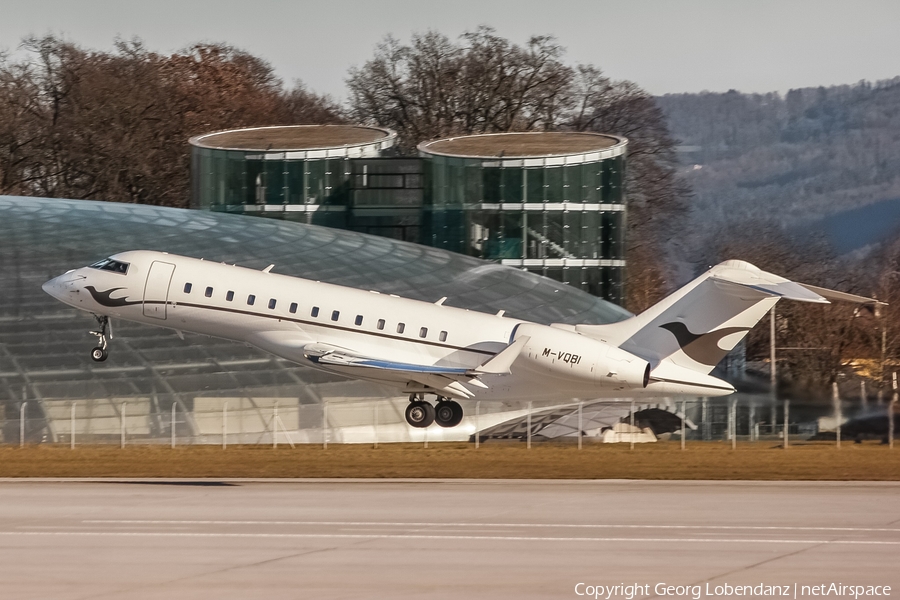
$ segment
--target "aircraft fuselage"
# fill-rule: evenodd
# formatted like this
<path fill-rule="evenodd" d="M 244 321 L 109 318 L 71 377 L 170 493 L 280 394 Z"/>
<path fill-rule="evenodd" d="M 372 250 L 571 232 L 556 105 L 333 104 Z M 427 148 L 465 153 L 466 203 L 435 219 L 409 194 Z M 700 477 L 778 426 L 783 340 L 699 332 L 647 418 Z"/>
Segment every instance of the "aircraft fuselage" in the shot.
<path fill-rule="evenodd" d="M 94 314 L 246 343 L 288 360 L 341 375 L 394 385 L 406 392 L 431 392 L 441 389 L 431 373 L 407 380 L 395 372 L 324 363 L 315 356 L 323 351 L 383 358 L 391 362 L 451 369 L 474 370 L 494 357 L 527 331 L 528 337 L 509 374 L 483 374 L 460 382 L 462 393 L 446 392 L 449 397 L 503 400 L 543 399 L 560 401 L 575 398 L 623 397 L 697 392 L 677 389 L 670 383 L 641 381 L 645 363 L 621 350 L 566 330 L 497 315 L 483 313 L 214 262 L 158 252 L 132 251 L 111 256 L 108 263 L 75 269 L 44 284 L 44 290 L 68 305 Z"/>

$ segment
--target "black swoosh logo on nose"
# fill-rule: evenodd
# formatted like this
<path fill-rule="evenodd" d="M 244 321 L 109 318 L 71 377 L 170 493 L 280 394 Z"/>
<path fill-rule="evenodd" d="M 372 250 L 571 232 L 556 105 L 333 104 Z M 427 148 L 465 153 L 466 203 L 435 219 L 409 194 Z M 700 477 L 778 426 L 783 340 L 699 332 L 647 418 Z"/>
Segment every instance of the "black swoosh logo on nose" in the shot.
<path fill-rule="evenodd" d="M 99 291 L 93 286 L 85 286 L 86 289 L 97 303 L 103 306 L 110 307 L 118 307 L 138 304 L 142 301 L 128 301 L 127 297 L 123 298 L 110 298 L 111 294 L 117 291 L 126 288 L 122 287 L 118 287 L 103 291 Z"/>
<path fill-rule="evenodd" d="M 699 363 L 713 367 L 727 354 L 728 350 L 724 350 L 717 345 L 723 338 L 736 333 L 750 331 L 748 327 L 728 327 L 707 333 L 697 334 L 691 332 L 683 322 L 671 322 L 659 326 L 673 333 L 683 352 L 692 359 Z"/>

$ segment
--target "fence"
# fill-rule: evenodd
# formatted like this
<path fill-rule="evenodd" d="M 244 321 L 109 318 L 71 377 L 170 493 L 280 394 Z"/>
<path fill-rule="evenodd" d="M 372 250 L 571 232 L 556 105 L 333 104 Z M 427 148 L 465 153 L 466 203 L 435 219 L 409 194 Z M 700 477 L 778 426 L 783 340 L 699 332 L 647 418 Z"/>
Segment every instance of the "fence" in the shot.
<path fill-rule="evenodd" d="M 311 402 L 293 398 L 259 397 L 196 397 L 187 403 L 179 396 L 160 394 L 150 397 L 140 397 L 69 400 L 28 400 L 6 404 L 0 420 L 0 444 L 56 443 L 61 444 L 166 444 L 174 446 L 193 444 L 239 444 L 358 443 L 440 441 L 466 441 L 474 433 L 476 411 L 482 423 L 487 426 L 523 412 L 500 402 L 481 402 L 467 405 L 467 419 L 460 427 L 445 429 L 434 426 L 425 430 L 408 427 L 403 414 L 409 401 L 404 397 L 361 401 Z"/>
<path fill-rule="evenodd" d="M 188 402 L 173 395 L 78 400 L 29 400 L 6 404 L 0 426 L 0 443 L 21 445 L 39 443 L 76 444 L 168 444 L 172 446 L 193 444 L 248 445 L 363 443 L 466 441 L 477 444 L 492 440 L 516 440 L 530 444 L 550 441 L 579 443 L 586 441 L 629 442 L 656 441 L 660 436 L 692 441 L 756 442 L 777 440 L 787 445 L 789 441 L 814 438 L 835 440 L 884 439 L 893 444 L 894 420 L 886 417 L 896 404 L 896 393 L 891 401 L 879 404 L 836 398 L 832 405 L 775 400 L 768 396 L 738 395 L 726 398 L 649 401 L 586 401 L 557 405 L 490 402 L 462 402 L 466 416 L 458 427 L 418 429 L 408 426 L 403 415 L 408 402 L 404 397 L 363 401 L 311 402 L 293 398 L 257 397 L 197 397 Z"/>

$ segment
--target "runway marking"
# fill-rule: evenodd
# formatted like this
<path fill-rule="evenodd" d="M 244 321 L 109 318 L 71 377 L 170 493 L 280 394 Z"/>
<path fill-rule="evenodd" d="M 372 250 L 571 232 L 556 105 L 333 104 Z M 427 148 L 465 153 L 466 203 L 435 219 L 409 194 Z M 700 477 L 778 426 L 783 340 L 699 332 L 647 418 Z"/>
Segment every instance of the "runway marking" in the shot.
<path fill-rule="evenodd" d="M 779 526 L 684 525 L 599 524 L 562 524 L 540 523 L 452 523 L 430 522 L 361 522 L 329 521 L 255 521 L 247 520 L 237 521 L 215 520 L 129 520 L 96 519 L 80 521 L 87 524 L 128 524 L 133 525 L 156 524 L 181 525 L 274 525 L 319 526 L 424 527 L 484 527 L 529 528 L 590 528 L 599 529 L 608 528 L 631 529 L 713 530 L 796 531 L 872 532 L 881 532 L 900 533 L 900 528 L 829 527 Z"/>
<path fill-rule="evenodd" d="M 900 541 L 856 540 L 821 540 L 766 539 L 676 538 L 579 537 L 503 536 L 409 534 L 369 534 L 259 533 L 197 532 L 112 532 L 61 531 L 57 532 L 41 531 L 0 531 L 0 536 L 33 537 L 84 537 L 88 536 L 103 537 L 149 537 L 172 538 L 233 538 L 246 539 L 250 538 L 271 539 L 384 539 L 417 540 L 513 541 L 574 542 L 580 541 L 595 542 L 713 543 L 720 544 L 724 543 L 743 544 L 750 543 L 836 545 L 865 545 L 900 546 Z"/>

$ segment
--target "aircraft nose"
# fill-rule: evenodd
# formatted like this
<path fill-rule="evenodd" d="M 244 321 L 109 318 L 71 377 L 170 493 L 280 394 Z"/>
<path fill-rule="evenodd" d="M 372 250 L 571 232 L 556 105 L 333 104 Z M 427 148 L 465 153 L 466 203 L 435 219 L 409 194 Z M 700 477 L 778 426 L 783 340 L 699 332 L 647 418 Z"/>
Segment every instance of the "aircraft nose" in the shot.
<path fill-rule="evenodd" d="M 49 295 L 54 296 L 55 294 L 53 293 L 56 283 L 56 277 L 42 284 L 42 290 Z"/>
<path fill-rule="evenodd" d="M 67 295 L 77 290 L 76 282 L 83 280 L 85 277 L 74 273 L 74 271 L 69 271 L 42 284 L 42 289 L 48 294 L 57 299 L 65 301 Z"/>

